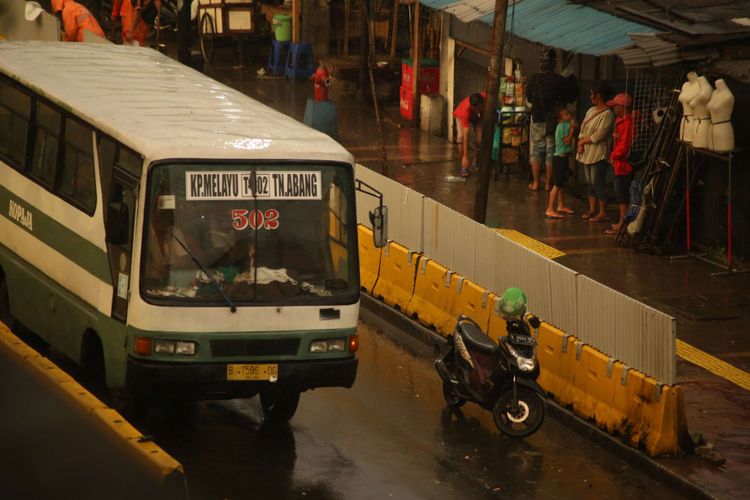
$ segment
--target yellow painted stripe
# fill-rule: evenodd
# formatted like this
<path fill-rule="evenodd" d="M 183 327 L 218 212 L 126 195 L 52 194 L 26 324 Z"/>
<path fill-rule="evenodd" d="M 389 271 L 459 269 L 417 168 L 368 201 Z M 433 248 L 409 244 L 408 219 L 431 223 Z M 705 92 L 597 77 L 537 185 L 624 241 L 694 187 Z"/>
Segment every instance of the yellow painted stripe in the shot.
<path fill-rule="evenodd" d="M 733 383 L 746 390 L 750 390 L 750 374 L 731 365 L 678 339 L 676 341 L 676 349 L 677 355 L 686 360 L 703 368 L 712 373 Z"/>
<path fill-rule="evenodd" d="M 548 258 L 553 259 L 563 256 L 565 253 L 555 248 L 541 242 L 515 230 L 509 229 L 496 229 L 496 231 L 511 240 L 538 254 Z"/>

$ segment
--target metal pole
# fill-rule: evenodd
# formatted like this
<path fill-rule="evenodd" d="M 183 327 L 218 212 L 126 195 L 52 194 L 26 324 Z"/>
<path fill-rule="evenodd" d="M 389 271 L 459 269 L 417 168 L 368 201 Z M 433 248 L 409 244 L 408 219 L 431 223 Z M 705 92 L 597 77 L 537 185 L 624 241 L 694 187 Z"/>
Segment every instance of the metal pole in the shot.
<path fill-rule="evenodd" d="M 373 67 L 375 63 L 375 39 L 373 15 L 373 4 L 372 0 L 367 0 L 364 4 L 368 4 L 366 12 L 367 18 L 369 46 L 368 71 L 375 115 L 378 133 L 379 145 L 379 155 L 381 166 L 381 174 L 387 177 L 388 173 L 386 152 L 384 144 L 381 120 L 375 82 L 373 71 Z"/>
<path fill-rule="evenodd" d="M 366 103 L 367 95 L 368 75 L 369 31 L 367 11 L 368 9 L 367 0 L 358 0 L 360 12 L 360 37 L 359 54 L 360 58 L 359 62 L 358 79 L 359 83 L 358 90 L 358 100 Z"/>
<path fill-rule="evenodd" d="M 490 174 L 492 141 L 494 136 L 494 131 L 497 120 L 497 108 L 500 79 L 500 73 L 503 62 L 503 50 L 508 0 L 496 0 L 493 25 L 492 48 L 489 63 L 487 85 L 487 96 L 485 103 L 482 120 L 482 134 L 479 155 L 479 173 L 473 218 L 478 222 L 485 223 L 486 217 Z"/>
<path fill-rule="evenodd" d="M 412 120 L 419 128 L 420 98 L 418 88 L 421 69 L 421 60 L 420 55 L 421 51 L 420 22 L 420 0 L 415 0 L 414 27 L 412 42 L 412 66 L 413 70 L 412 75 Z"/>
<path fill-rule="evenodd" d="M 292 43 L 300 43 L 300 36 L 299 3 L 300 0 L 292 0 Z"/>

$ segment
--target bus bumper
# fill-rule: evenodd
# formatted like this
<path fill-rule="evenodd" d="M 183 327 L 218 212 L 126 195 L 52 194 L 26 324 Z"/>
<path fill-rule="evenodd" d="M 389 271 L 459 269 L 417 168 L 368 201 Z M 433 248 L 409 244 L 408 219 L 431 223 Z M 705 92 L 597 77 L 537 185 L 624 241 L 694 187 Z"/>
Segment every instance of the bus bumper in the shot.
<path fill-rule="evenodd" d="M 300 391 L 300 392 L 320 387 L 351 387 L 355 381 L 358 363 L 357 357 L 340 360 L 325 360 L 290 362 L 278 362 L 278 382 L 258 381 L 227 381 L 227 363 L 175 363 L 152 361 L 129 357 L 127 365 L 126 383 L 129 390 L 151 392 L 162 390 L 174 392 L 191 393 L 197 396 L 222 398 L 229 397 L 252 396 L 265 386 L 275 384 Z"/>

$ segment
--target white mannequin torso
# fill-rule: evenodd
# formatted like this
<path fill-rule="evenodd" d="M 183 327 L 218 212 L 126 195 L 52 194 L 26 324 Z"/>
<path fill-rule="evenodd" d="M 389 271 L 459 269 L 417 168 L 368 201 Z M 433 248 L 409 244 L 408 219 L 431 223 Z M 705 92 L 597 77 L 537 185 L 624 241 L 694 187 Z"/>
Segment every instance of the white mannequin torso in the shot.
<path fill-rule="evenodd" d="M 734 104 L 734 96 L 722 78 L 715 82 L 716 87 L 707 106 L 711 119 L 712 124 L 710 128 L 708 148 L 718 152 L 724 152 L 733 150 L 735 146 L 733 128 L 730 119 Z"/>
<path fill-rule="evenodd" d="M 680 133 L 679 138 L 686 142 L 692 142 L 693 130 L 693 111 L 690 103 L 698 93 L 699 89 L 698 82 L 698 75 L 694 72 L 689 72 L 687 76 L 688 80 L 683 84 L 682 89 L 678 98 L 683 107 L 683 116 L 680 125 Z"/>
<path fill-rule="evenodd" d="M 703 148 L 707 148 L 709 143 L 710 125 L 710 115 L 707 106 L 713 92 L 713 88 L 705 76 L 700 76 L 697 81 L 698 83 L 698 91 L 693 100 L 689 103 L 693 111 L 693 135 L 692 142 L 694 147 Z"/>

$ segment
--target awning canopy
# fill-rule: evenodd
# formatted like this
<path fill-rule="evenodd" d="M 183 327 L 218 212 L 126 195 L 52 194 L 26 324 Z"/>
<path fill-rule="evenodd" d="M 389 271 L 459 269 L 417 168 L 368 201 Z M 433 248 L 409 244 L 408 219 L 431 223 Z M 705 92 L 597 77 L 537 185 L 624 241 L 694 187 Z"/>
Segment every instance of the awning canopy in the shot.
<path fill-rule="evenodd" d="M 557 48 L 584 54 L 597 55 L 609 54 L 618 49 L 632 45 L 632 41 L 628 34 L 654 32 L 653 28 L 617 17 L 613 15 L 582 5 L 568 3 L 564 0 L 511 0 L 507 15 L 506 30 L 524 39 Z M 465 22 L 480 20 L 491 25 L 494 17 L 495 0 L 420 0 L 422 4 L 434 9 L 445 10 Z"/>

